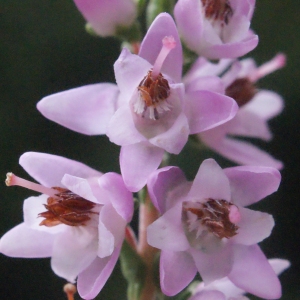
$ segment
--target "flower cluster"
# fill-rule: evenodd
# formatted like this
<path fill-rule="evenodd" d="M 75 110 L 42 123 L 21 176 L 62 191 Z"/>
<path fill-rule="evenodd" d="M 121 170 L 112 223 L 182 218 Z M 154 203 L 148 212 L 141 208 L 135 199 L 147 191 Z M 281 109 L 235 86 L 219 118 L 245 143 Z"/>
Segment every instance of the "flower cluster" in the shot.
<path fill-rule="evenodd" d="M 126 36 L 132 47 L 123 49 L 114 65 L 116 83 L 99 83 L 75 88 L 45 97 L 37 105 L 38 110 L 47 118 L 79 133 L 90 135 L 106 135 L 112 143 L 120 146 L 120 163 L 121 175 L 114 173 L 104 174 L 76 161 L 49 154 L 30 152 L 21 155 L 20 164 L 39 184 L 27 181 L 8 172 L 6 182 L 7 186 L 18 185 L 42 194 L 24 200 L 24 222 L 6 233 L 0 240 L 0 252 L 11 257 L 51 257 L 51 266 L 55 274 L 77 284 L 79 293 L 83 299 L 91 299 L 97 296 L 112 272 L 124 243 L 132 250 L 123 247 L 122 261 L 131 261 L 132 255 L 140 263 L 136 272 L 142 272 L 143 276 L 124 277 L 138 289 L 128 294 L 129 299 L 153 299 L 158 291 L 153 280 L 155 255 L 160 249 L 159 279 L 162 293 L 171 297 L 186 289 L 198 272 L 203 280 L 190 296 L 189 300 L 216 299 L 243 299 L 246 292 L 265 299 L 278 299 L 281 295 L 281 286 L 277 276 L 290 264 L 284 260 L 268 260 L 257 244 L 270 235 L 274 224 L 273 216 L 246 207 L 277 191 L 281 178 L 279 171 L 282 167 L 282 163 L 250 143 L 236 138 L 245 137 L 257 138 L 268 141 L 272 137 L 267 121 L 281 112 L 283 105 L 282 98 L 273 91 L 258 90 L 256 83 L 258 79 L 284 66 L 286 57 L 280 53 L 270 61 L 258 67 L 252 58 L 239 59 L 257 46 L 258 38 L 250 28 L 255 0 L 179 0 L 173 8 L 174 20 L 168 12 L 157 13 L 142 41 L 131 35 L 137 28 L 138 16 L 146 2 L 129 0 L 73 0 L 95 34 L 102 36 Z M 222 169 L 214 159 L 207 159 L 203 161 L 193 181 L 188 181 L 180 168 L 168 165 L 168 156 L 180 154 L 193 135 L 197 135 L 196 143 L 202 143 L 242 166 Z M 133 192 L 139 192 L 140 223 L 138 240 L 129 225 L 133 214 Z M 183 73 L 184 62 L 196 57 L 194 63 Z M 153 3 L 145 10 L 150 16 L 153 11 Z M 189 51 L 183 51 L 182 40 Z"/>

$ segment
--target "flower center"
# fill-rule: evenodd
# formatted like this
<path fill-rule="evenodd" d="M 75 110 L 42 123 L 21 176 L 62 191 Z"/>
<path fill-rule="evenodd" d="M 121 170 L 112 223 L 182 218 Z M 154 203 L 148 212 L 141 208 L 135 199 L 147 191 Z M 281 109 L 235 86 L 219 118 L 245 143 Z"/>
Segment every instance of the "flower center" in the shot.
<path fill-rule="evenodd" d="M 38 217 L 46 218 L 38 225 L 43 225 L 48 227 L 52 227 L 61 224 L 65 224 L 71 226 L 79 226 L 86 225 L 86 222 L 91 219 L 91 214 L 99 214 L 92 210 L 96 204 L 79 196 L 80 195 L 75 194 L 69 190 L 62 188 L 58 187 L 48 188 L 38 184 L 28 181 L 17 176 L 11 173 L 7 173 L 6 185 L 9 186 L 18 185 L 50 196 L 47 199 L 47 204 L 43 204 L 47 210 L 47 211 L 38 214 Z"/>
<path fill-rule="evenodd" d="M 146 76 L 143 78 L 138 87 L 138 100 L 134 104 L 134 112 L 143 117 L 147 117 L 153 120 L 158 120 L 161 114 L 165 112 L 170 110 L 171 106 L 167 101 L 170 95 L 170 87 L 168 82 L 161 73 L 161 69 L 166 58 L 172 49 L 176 46 L 176 42 L 172 36 L 167 36 L 162 41 L 163 45 L 161 50 L 154 64 L 153 69 L 149 70 Z M 147 111 L 149 113 L 146 115 Z"/>
<path fill-rule="evenodd" d="M 201 0 L 205 13 L 205 17 L 208 19 L 214 20 L 218 20 L 225 23 L 225 24 L 229 24 L 228 23 L 233 14 L 233 11 L 231 7 L 230 2 L 229 0 Z"/>
<path fill-rule="evenodd" d="M 220 239 L 225 238 L 229 239 L 237 234 L 238 226 L 234 223 L 238 223 L 240 219 L 240 215 L 237 207 L 233 204 L 225 200 L 219 200 L 209 199 L 205 203 L 193 202 L 183 202 L 183 213 L 186 214 L 186 220 L 189 225 L 189 231 L 197 230 L 197 236 L 200 236 L 203 232 L 204 227 L 208 232 L 213 233 L 213 234 Z"/>
<path fill-rule="evenodd" d="M 239 78 L 234 81 L 226 88 L 225 93 L 228 96 L 234 99 L 237 103 L 239 107 L 240 107 L 246 104 L 253 98 L 257 91 L 255 86 L 253 82 L 246 77 L 243 78 Z"/>
<path fill-rule="evenodd" d="M 98 214 L 92 210 L 96 204 L 81 197 L 66 189 L 58 187 L 53 187 L 57 192 L 54 197 L 49 197 L 47 200 L 47 204 L 44 205 L 47 211 L 41 213 L 37 216 L 45 218 L 40 224 L 49 227 L 55 226 L 63 223 L 70 226 L 78 226 L 85 225 L 85 223 L 91 219 L 90 214 Z"/>

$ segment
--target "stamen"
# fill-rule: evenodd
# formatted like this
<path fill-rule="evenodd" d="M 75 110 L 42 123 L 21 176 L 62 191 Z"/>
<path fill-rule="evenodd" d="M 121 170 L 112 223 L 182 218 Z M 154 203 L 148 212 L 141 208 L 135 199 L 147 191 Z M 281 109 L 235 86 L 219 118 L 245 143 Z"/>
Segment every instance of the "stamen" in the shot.
<path fill-rule="evenodd" d="M 67 299 L 70 300 L 74 300 L 74 296 L 77 291 L 76 286 L 70 283 L 68 283 L 64 285 L 63 290 L 67 295 Z"/>
<path fill-rule="evenodd" d="M 165 36 L 162 41 L 163 45 L 161 50 L 154 64 L 151 76 L 153 80 L 157 80 L 156 79 L 159 75 L 160 74 L 163 63 L 170 52 L 176 45 L 175 38 L 174 40 L 173 36 Z"/>
<path fill-rule="evenodd" d="M 233 204 L 225 200 L 219 200 L 209 199 L 206 203 L 190 202 L 183 202 L 183 211 L 192 213 L 196 219 L 194 220 L 190 218 L 191 223 L 189 227 L 193 230 L 197 230 L 197 221 L 199 221 L 201 225 L 205 226 L 208 231 L 212 233 L 220 239 L 225 238 L 229 239 L 237 234 L 238 226 L 236 225 L 240 220 L 240 214 L 238 208 Z M 196 233 L 199 235 L 199 232 Z"/>
<path fill-rule="evenodd" d="M 229 24 L 228 23 L 233 14 L 233 11 L 231 7 L 230 2 L 229 0 L 201 0 L 203 7 L 205 11 L 205 16 L 207 19 L 218 20 L 222 22 L 225 22 L 225 24 Z"/>
<path fill-rule="evenodd" d="M 280 53 L 274 57 L 274 58 L 267 62 L 263 64 L 259 67 L 255 71 L 250 74 L 249 79 L 250 81 L 255 82 L 261 78 L 285 66 L 286 62 L 286 57 L 284 54 Z"/>
<path fill-rule="evenodd" d="M 239 78 L 235 80 L 226 88 L 225 93 L 228 96 L 234 99 L 238 105 L 240 107 L 241 107 L 246 104 L 253 98 L 257 91 L 255 86 L 253 82 L 248 79 L 250 78 L 245 77 L 243 78 Z"/>
<path fill-rule="evenodd" d="M 37 216 L 45 218 L 39 225 L 43 225 L 48 227 L 52 227 L 61 224 L 72 226 L 85 226 L 87 221 L 91 220 L 91 214 L 99 214 L 92 210 L 96 204 L 90 201 L 85 199 L 74 193 L 66 189 L 58 187 L 53 187 L 56 191 L 55 197 L 49 197 L 47 200 L 47 204 L 44 205 L 47 211 L 41 213 Z"/>
<path fill-rule="evenodd" d="M 58 192 L 55 189 L 49 188 L 41 185 L 24 179 L 17 176 L 10 172 L 6 174 L 7 178 L 6 178 L 5 182 L 7 186 L 14 186 L 14 185 L 23 187 L 40 193 L 45 194 L 52 197 Z"/>

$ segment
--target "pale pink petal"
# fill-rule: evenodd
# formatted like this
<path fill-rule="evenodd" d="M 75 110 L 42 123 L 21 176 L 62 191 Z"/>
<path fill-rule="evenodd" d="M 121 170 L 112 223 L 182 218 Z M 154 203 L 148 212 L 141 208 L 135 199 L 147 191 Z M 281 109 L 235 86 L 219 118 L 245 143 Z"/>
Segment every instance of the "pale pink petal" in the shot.
<path fill-rule="evenodd" d="M 168 296 L 172 296 L 178 293 L 184 289 L 194 278 L 197 272 L 197 269 L 191 256 L 186 252 L 177 252 L 162 250 L 160 257 L 160 280 L 161 288 L 164 294 Z"/>
<path fill-rule="evenodd" d="M 111 255 L 115 248 L 120 246 L 124 239 L 126 222 L 115 210 L 112 205 L 104 205 L 100 212 L 99 224 L 98 231 L 98 241 L 99 245 L 97 255 L 101 258 Z"/>
<path fill-rule="evenodd" d="M 181 82 L 182 64 L 182 49 L 176 26 L 172 18 L 169 14 L 165 13 L 160 13 L 155 19 L 152 23 L 147 32 L 141 44 L 139 55 L 140 56 L 148 61 L 152 65 L 154 65 L 156 59 L 162 47 L 162 41 L 164 37 L 168 36 L 172 36 L 176 43 L 176 47 L 173 49 L 171 51 L 164 62 L 161 72 L 171 77 L 175 82 Z"/>
<path fill-rule="evenodd" d="M 265 90 L 261 90 L 255 95 L 251 101 L 244 106 L 244 110 L 250 111 L 256 114 L 262 118 L 263 119 L 268 120 L 276 116 L 282 112 L 284 105 L 283 100 L 281 96 L 274 92 Z"/>
<path fill-rule="evenodd" d="M 140 83 L 147 74 L 147 73 L 153 66 L 149 62 L 137 55 L 131 54 L 128 49 L 124 48 L 123 49 L 119 57 L 115 63 L 114 66 L 115 75 L 117 84 L 123 97 L 127 98 L 128 103 Z"/>
<path fill-rule="evenodd" d="M 275 273 L 278 275 L 280 274 L 284 271 L 291 266 L 291 264 L 288 260 L 282 259 L 270 259 L 268 260 Z"/>
<path fill-rule="evenodd" d="M 196 294 L 192 296 L 189 300 L 227 300 L 227 299 L 223 293 L 217 290 L 212 290 L 210 291 L 203 291 Z"/>
<path fill-rule="evenodd" d="M 192 186 L 187 198 L 191 201 L 203 201 L 210 198 L 218 200 L 222 199 L 225 200 L 230 201 L 231 195 L 229 181 L 224 172 L 218 164 L 212 159 L 206 159 L 201 165 L 197 174 L 195 178 Z"/>
<path fill-rule="evenodd" d="M 178 29 L 179 32 L 186 45 L 192 50 L 197 51 L 198 48 L 201 41 L 203 30 L 203 20 L 201 10 L 201 6 L 200 1 L 196 0 L 179 0 L 175 6 L 174 10 L 174 14 Z"/>
<path fill-rule="evenodd" d="M 134 21 L 136 13 L 136 3 L 132 0 L 87 0 L 74 0 L 77 7 L 87 21 L 91 24 L 94 31 L 98 34 L 102 36 L 107 36 L 114 35 L 116 30 L 117 30 L 117 26 L 128 26 Z"/>
<path fill-rule="evenodd" d="M 78 275 L 77 285 L 78 291 L 80 295 L 83 299 L 94 299 L 101 290 L 111 274 L 119 256 L 120 251 L 120 247 L 115 249 L 112 255 L 108 257 L 102 258 L 97 257 L 87 268 Z"/>
<path fill-rule="evenodd" d="M 205 253 L 199 250 L 192 248 L 189 251 L 193 258 L 197 268 L 205 284 L 209 284 L 215 280 L 227 276 L 231 271 L 233 264 L 234 264 L 232 248 L 228 243 L 224 248 L 219 251 L 212 253 Z"/>
<path fill-rule="evenodd" d="M 238 287 L 246 291 L 259 297 L 266 299 L 277 299 L 281 297 L 281 286 L 277 276 L 266 258 L 263 253 L 257 245 L 247 246 L 235 245 L 234 256 L 234 263 L 233 268 L 231 272 L 228 276 L 231 281 Z"/>
<path fill-rule="evenodd" d="M 78 227 L 71 227 L 66 230 L 58 235 L 55 240 L 53 245 L 53 249 L 51 261 L 51 266 L 53 270 L 58 276 L 62 277 L 71 282 L 74 282 L 78 274 L 88 267 L 92 261 L 96 258 L 97 254 L 97 249 L 98 245 L 97 240 L 95 237 L 97 234 L 97 230 L 91 230 L 91 228 L 85 228 L 82 226 Z"/>
<path fill-rule="evenodd" d="M 209 132 L 205 132 L 200 135 L 202 140 L 212 149 L 223 156 L 239 164 L 248 165 L 258 165 L 272 167 L 278 169 L 282 169 L 283 165 L 282 162 L 275 159 L 271 155 L 248 142 L 240 140 L 236 140 L 231 138 L 223 138 L 218 140 L 216 139 L 211 139 Z"/>
<path fill-rule="evenodd" d="M 80 177 L 87 178 L 95 176 L 100 176 L 103 174 L 79 162 L 59 156 L 44 153 L 32 152 L 25 152 L 20 158 L 19 162 L 22 167 L 26 170 L 28 174 L 43 185 L 50 187 L 57 186 L 61 186 L 61 179 L 66 173 L 71 175 Z"/>
<path fill-rule="evenodd" d="M 110 202 L 116 211 L 126 222 L 130 222 L 132 218 L 133 210 L 133 198 L 132 193 L 129 192 L 125 186 L 122 178 L 119 174 L 113 173 L 107 173 L 100 177 L 98 181 L 101 188 L 105 193 L 103 196 Z"/>
<path fill-rule="evenodd" d="M 255 203 L 269 195 L 275 192 L 278 188 L 280 183 L 281 177 L 279 171 L 273 168 L 264 167 L 244 166 L 237 167 L 224 169 L 225 174 L 229 178 L 232 196 L 232 201 L 238 205 L 243 206 L 247 206 L 251 204 Z"/>
<path fill-rule="evenodd" d="M 0 253 L 11 257 L 32 258 L 39 258 L 50 257 L 52 254 L 52 248 L 55 237 L 56 236 L 42 231 L 39 231 L 29 228 L 25 223 L 21 223 L 9 231 L 1 237 L 0 242 Z"/>
<path fill-rule="evenodd" d="M 272 134 L 268 126 L 267 122 L 258 115 L 252 112 L 242 108 L 238 112 L 234 118 L 224 125 L 228 134 L 248 137 L 259 138 L 268 141 L 272 138 Z"/>
<path fill-rule="evenodd" d="M 198 133 L 202 131 L 207 130 L 222 124 L 232 119 L 236 114 L 238 110 L 238 107 L 235 101 L 231 98 L 223 95 L 208 91 L 195 91 L 186 94 L 187 108 L 187 114 L 189 122 L 190 130 L 190 134 Z"/>
<path fill-rule="evenodd" d="M 237 235 L 231 238 L 231 241 L 238 244 L 249 245 L 257 244 L 269 236 L 275 224 L 273 217 L 269 214 L 258 211 L 254 211 L 243 207 L 239 207 L 239 211 L 241 215 L 241 220 L 237 224 L 239 227 Z"/>
<path fill-rule="evenodd" d="M 115 111 L 116 107 L 116 103 L 119 91 L 117 86 L 115 84 L 107 83 L 100 83 L 76 88 L 51 95 L 44 98 L 37 104 L 37 109 L 47 118 L 61 125 L 77 132 L 89 135 L 94 135 L 105 134 L 108 123 Z"/>
<path fill-rule="evenodd" d="M 97 204 L 99 204 L 99 203 L 96 197 L 95 197 L 87 179 L 77 177 L 69 175 L 70 174 L 65 174 L 62 179 L 62 183 L 67 189 L 71 191 L 75 194 L 80 196 L 85 199 Z"/>
<path fill-rule="evenodd" d="M 170 153 L 177 154 L 179 154 L 182 149 L 186 143 L 188 139 L 189 131 L 189 126 L 188 121 L 185 115 L 186 114 L 181 113 L 175 121 L 170 129 L 162 133 L 157 135 L 149 140 L 150 143 L 156 146 L 165 150 Z"/>
<path fill-rule="evenodd" d="M 132 113 L 129 105 L 124 105 L 119 108 L 111 119 L 108 126 L 107 135 L 109 137 L 110 141 L 118 145 L 128 145 L 136 143 L 143 141 L 146 141 L 146 139 L 136 128 L 132 117 Z"/>
<path fill-rule="evenodd" d="M 178 186 L 187 182 L 184 174 L 182 170 L 177 167 L 173 167 L 169 166 L 170 167 L 165 167 L 157 170 L 152 173 L 148 178 L 147 183 L 147 187 L 149 195 L 153 204 L 160 213 L 163 214 L 171 207 L 167 207 L 167 203 L 169 194 L 173 192 L 174 187 Z M 177 202 L 172 202 L 173 206 L 177 204 Z M 170 198 L 174 199 L 174 195 Z M 175 197 L 179 199 L 181 197 Z"/>
<path fill-rule="evenodd" d="M 242 56 L 246 54 L 252 50 L 257 46 L 258 42 L 258 36 L 251 33 L 248 37 L 241 41 L 237 42 L 230 43 L 224 44 L 216 44 L 210 47 L 205 48 L 201 50 L 201 55 L 202 55 L 210 59 L 227 58 L 234 58 Z"/>
<path fill-rule="evenodd" d="M 120 166 L 124 182 L 127 187 L 130 191 L 135 192 L 139 190 L 146 184 L 148 176 L 157 169 L 162 160 L 164 150 L 146 143 L 140 143 L 136 144 L 121 147 L 120 160 Z"/>
<path fill-rule="evenodd" d="M 147 231 L 147 239 L 148 243 L 152 246 L 163 250 L 176 251 L 183 251 L 189 249 L 190 245 L 185 235 L 181 222 L 181 215 L 182 207 L 181 203 L 180 203 L 170 209 L 162 216 L 150 225 L 148 226 Z"/>
<path fill-rule="evenodd" d="M 194 91 L 205 90 L 221 94 L 225 94 L 225 87 L 223 82 L 222 79 L 216 76 L 202 76 L 186 84 L 186 92 L 188 93 Z"/>

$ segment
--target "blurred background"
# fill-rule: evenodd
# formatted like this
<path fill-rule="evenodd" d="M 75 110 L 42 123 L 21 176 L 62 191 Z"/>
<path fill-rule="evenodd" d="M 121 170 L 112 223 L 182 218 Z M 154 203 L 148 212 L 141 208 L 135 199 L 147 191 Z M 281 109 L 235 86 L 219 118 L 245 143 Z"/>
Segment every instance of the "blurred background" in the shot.
<path fill-rule="evenodd" d="M 112 171 L 119 172 L 118 162 L 119 148 L 109 142 L 105 136 L 85 136 L 66 129 L 44 118 L 36 109 L 36 103 L 46 95 L 87 84 L 99 82 L 114 82 L 113 64 L 119 55 L 119 42 L 112 38 L 101 39 L 90 36 L 84 30 L 84 20 L 76 8 L 72 0 L 0 0 L 0 115 L 0 174 L 3 182 L 0 186 L 0 236 L 23 220 L 22 211 L 22 201 L 33 193 L 20 188 L 7 188 L 4 183 L 6 172 L 11 171 L 20 176 L 30 179 L 17 162 L 20 155 L 28 151 L 46 152 L 63 156 L 80 161 L 104 172 Z M 290 260 L 292 267 L 281 276 L 283 287 L 283 299 L 300 299 L 300 154 L 300 134 L 298 128 L 300 117 L 299 67 L 300 63 L 300 55 L 299 16 L 300 4 L 299 0 L 257 0 L 257 6 L 251 26 L 261 39 L 258 47 L 250 54 L 260 64 L 270 59 L 278 52 L 287 54 L 287 67 L 259 81 L 259 87 L 276 91 L 285 98 L 285 108 L 282 114 L 271 121 L 270 125 L 275 136 L 271 143 L 256 143 L 284 162 L 285 167 L 282 171 L 282 181 L 279 191 L 253 208 L 274 214 L 276 225 L 271 236 L 261 244 L 268 258 L 278 257 Z M 61 289 L 66 282 L 52 273 L 49 259 L 18 259 L 6 257 L 0 254 L 0 299 L 67 299 Z M 206 152 L 201 156 L 187 145 L 179 159 L 173 159 L 173 163 L 180 165 L 191 180 L 195 174 L 201 161 L 208 156 L 216 158 L 222 167 L 231 166 L 231 163 L 212 153 Z M 120 275 L 119 264 L 101 293 L 99 299 L 125 299 L 126 284 Z"/>

